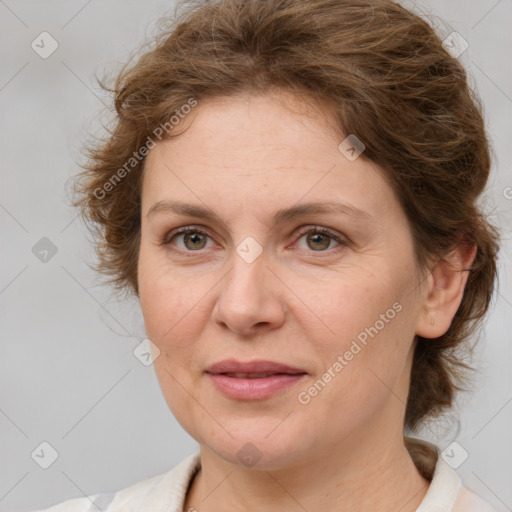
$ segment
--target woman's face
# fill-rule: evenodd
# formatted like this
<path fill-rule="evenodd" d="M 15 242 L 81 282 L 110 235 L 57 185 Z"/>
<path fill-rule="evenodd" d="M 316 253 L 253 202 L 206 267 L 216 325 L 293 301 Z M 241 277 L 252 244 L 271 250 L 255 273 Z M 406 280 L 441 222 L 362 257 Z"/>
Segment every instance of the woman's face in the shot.
<path fill-rule="evenodd" d="M 154 365 L 165 399 L 179 422 L 203 447 L 234 463 L 274 470 L 339 452 L 349 454 L 350 447 L 385 440 L 402 433 L 403 415 L 407 394 L 413 341 L 424 296 L 413 254 L 412 238 L 404 212 L 376 165 L 338 149 L 342 140 L 323 117 L 306 114 L 290 93 L 201 101 L 182 123 L 194 122 L 178 138 L 158 143 L 147 156 L 142 195 L 141 239 L 138 274 L 140 297 L 147 335 L 160 351 Z M 231 367 L 233 361 L 243 363 L 268 361 L 282 366 Z M 188 228 L 189 233 L 176 233 L 177 228 Z M 229 366 L 210 367 L 225 360 Z"/>

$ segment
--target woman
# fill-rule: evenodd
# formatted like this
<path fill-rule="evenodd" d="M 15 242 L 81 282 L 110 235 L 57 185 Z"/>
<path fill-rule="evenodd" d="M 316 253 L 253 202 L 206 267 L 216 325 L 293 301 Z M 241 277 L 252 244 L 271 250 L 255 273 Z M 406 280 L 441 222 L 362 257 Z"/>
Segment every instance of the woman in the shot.
<path fill-rule="evenodd" d="M 460 385 L 465 364 L 458 356 L 488 309 L 494 286 L 499 235 L 475 204 L 490 174 L 489 149 L 479 103 L 468 86 L 465 71 L 425 21 L 390 0 L 223 0 L 191 6 L 132 67 L 123 69 L 114 86 L 117 126 L 103 145 L 91 148 L 90 161 L 77 186 L 76 206 L 97 227 L 99 267 L 117 288 L 130 290 L 139 298 L 159 383 L 170 409 L 201 449 L 168 472 L 116 492 L 71 500 L 46 510 L 163 511 L 337 511 L 374 510 L 480 512 L 494 509 L 464 486 L 437 447 L 405 435 L 449 408 Z"/>

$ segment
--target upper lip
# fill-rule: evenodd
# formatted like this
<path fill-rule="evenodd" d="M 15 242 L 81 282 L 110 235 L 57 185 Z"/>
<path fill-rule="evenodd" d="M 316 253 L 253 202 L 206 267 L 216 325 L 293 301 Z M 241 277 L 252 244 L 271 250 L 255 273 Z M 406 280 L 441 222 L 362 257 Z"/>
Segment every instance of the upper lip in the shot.
<path fill-rule="evenodd" d="M 231 359 L 218 362 L 209 366 L 206 370 L 207 373 L 215 374 L 230 373 L 244 373 L 249 374 L 253 373 L 288 374 L 297 374 L 306 373 L 304 370 L 281 363 L 273 361 L 261 360 L 257 360 L 244 362 Z"/>

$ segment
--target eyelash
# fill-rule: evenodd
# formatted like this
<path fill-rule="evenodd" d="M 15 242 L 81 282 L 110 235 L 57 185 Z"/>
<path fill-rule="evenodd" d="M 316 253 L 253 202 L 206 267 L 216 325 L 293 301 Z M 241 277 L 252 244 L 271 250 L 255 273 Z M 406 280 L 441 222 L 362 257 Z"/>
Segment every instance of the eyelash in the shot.
<path fill-rule="evenodd" d="M 310 252 L 323 253 L 331 252 L 343 249 L 349 246 L 349 242 L 347 240 L 340 238 L 336 232 L 329 228 L 322 226 L 306 226 L 300 229 L 298 235 L 298 239 L 310 233 L 318 233 L 326 235 L 336 241 L 339 245 L 336 247 L 331 249 L 327 249 L 323 251 L 315 251 L 311 250 Z M 160 243 L 161 246 L 171 245 L 171 241 L 179 234 L 197 233 L 212 238 L 204 229 L 192 226 L 187 226 L 185 227 L 177 228 L 166 235 Z M 200 253 L 202 250 L 192 251 L 184 251 L 178 248 L 177 251 L 188 255 L 186 256 L 191 256 L 195 253 Z"/>

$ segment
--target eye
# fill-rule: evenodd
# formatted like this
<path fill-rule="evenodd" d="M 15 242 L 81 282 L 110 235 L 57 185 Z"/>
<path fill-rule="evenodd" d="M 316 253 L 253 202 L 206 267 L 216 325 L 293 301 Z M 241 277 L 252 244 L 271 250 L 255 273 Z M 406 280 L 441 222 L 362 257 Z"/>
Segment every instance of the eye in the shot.
<path fill-rule="evenodd" d="M 333 241 L 339 244 L 333 248 L 337 249 L 348 246 L 348 242 L 344 240 L 334 231 L 325 227 L 317 226 L 311 227 L 311 226 L 303 229 L 300 234 L 303 235 L 299 238 L 298 242 L 305 237 L 306 249 L 310 249 L 316 252 L 326 252 L 327 249 L 331 248 Z"/>
<path fill-rule="evenodd" d="M 179 228 L 173 231 L 162 241 L 161 245 L 177 245 L 179 249 L 188 252 L 197 251 L 206 248 L 209 235 L 204 231 L 198 228 L 192 227 L 185 227 L 183 228 Z M 171 244 L 174 239 L 182 240 L 182 245 L 178 244 Z"/>
<path fill-rule="evenodd" d="M 307 247 L 299 247 L 300 249 L 311 250 L 315 252 L 326 252 L 329 248 L 336 250 L 346 247 L 350 244 L 345 240 L 335 231 L 325 227 L 319 226 L 306 226 L 300 230 L 299 235 L 301 235 L 297 242 L 298 243 L 304 238 Z M 191 226 L 178 228 L 169 233 L 161 242 L 161 245 L 175 245 L 183 252 L 196 252 L 208 248 L 208 239 L 212 240 L 208 233 L 202 229 Z M 338 245 L 333 248 L 333 241 Z M 181 240 L 181 244 L 176 242 Z"/>

